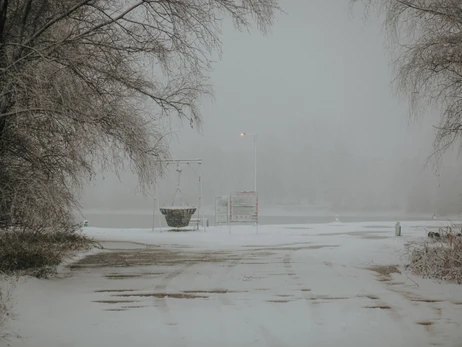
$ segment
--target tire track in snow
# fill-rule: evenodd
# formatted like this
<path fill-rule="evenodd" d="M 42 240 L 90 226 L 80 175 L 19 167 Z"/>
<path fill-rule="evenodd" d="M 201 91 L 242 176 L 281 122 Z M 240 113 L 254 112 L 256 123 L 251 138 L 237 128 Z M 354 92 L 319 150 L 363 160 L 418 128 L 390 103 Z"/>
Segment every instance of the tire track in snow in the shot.
<path fill-rule="evenodd" d="M 219 294 L 216 296 L 218 300 L 216 303 L 216 308 L 220 313 L 221 321 L 219 329 L 220 331 L 220 336 L 222 337 L 220 345 L 224 347 L 229 346 L 228 339 L 229 331 L 228 333 L 229 326 L 224 318 L 225 316 L 225 312 L 224 307 L 228 308 L 232 308 L 236 310 L 235 306 L 236 304 L 235 300 L 229 295 L 232 295 L 227 293 L 225 294 Z M 226 270 L 223 271 L 220 276 L 221 280 L 216 279 L 219 284 L 227 280 L 230 280 L 229 275 L 237 266 L 241 264 L 242 260 L 246 255 L 246 252 L 240 250 L 239 256 L 235 257 L 230 261 L 226 262 L 227 266 Z M 229 333 L 234 334 L 233 330 Z"/>
<path fill-rule="evenodd" d="M 163 297 L 154 299 L 157 303 L 156 307 L 161 311 L 164 317 L 164 324 L 170 326 L 172 331 L 170 335 L 172 338 L 171 345 L 177 347 L 187 347 L 188 345 L 186 340 L 182 336 L 181 332 L 181 328 L 177 325 L 177 321 L 172 313 L 170 308 L 168 304 L 167 288 L 172 281 L 184 273 L 195 265 L 200 263 L 205 260 L 206 260 L 210 253 L 205 253 L 199 260 L 195 261 L 190 261 L 186 264 L 182 264 L 181 267 L 169 273 L 161 279 L 161 282 L 157 284 L 154 288 L 156 293 L 164 293 L 167 295 Z"/>
<path fill-rule="evenodd" d="M 239 309 L 239 303 L 233 298 L 232 294 L 220 294 L 216 296 L 217 298 L 217 308 L 224 317 L 224 311 L 230 309 L 239 312 L 238 317 L 240 317 L 240 323 L 246 316 L 248 320 L 253 321 L 255 325 L 261 334 L 266 346 L 271 347 L 282 347 L 286 346 L 280 342 L 276 337 L 272 335 L 268 329 L 263 326 L 258 326 L 262 323 L 255 320 L 255 317 L 250 317 Z M 240 254 L 238 256 L 234 256 L 233 259 L 227 262 L 228 266 L 227 269 L 220 274 L 221 279 L 229 280 L 229 274 L 240 265 L 249 266 L 245 264 L 241 264 L 243 260 L 250 256 L 256 257 L 256 255 L 249 251 L 240 251 L 238 254 L 237 251 L 234 255 Z M 225 346 L 229 345 L 228 342 L 227 335 L 235 333 L 235 330 L 229 331 L 229 325 L 224 320 L 220 326 L 220 332 L 223 338 L 221 343 Z M 241 282 L 245 279 L 239 278 Z M 289 257 L 289 263 L 290 261 L 290 255 Z"/>
<path fill-rule="evenodd" d="M 279 338 L 274 334 L 267 328 L 259 322 L 255 321 L 255 324 L 259 326 L 258 330 L 259 330 L 261 335 L 266 347 L 286 347 L 287 345 Z M 282 258 L 282 262 L 285 272 L 289 279 L 295 279 L 299 280 L 299 278 L 294 271 L 292 263 L 292 257 L 294 250 L 284 254 Z M 275 306 L 275 309 L 283 315 L 284 311 L 282 306 Z M 279 303 L 275 305 L 280 305 Z"/>
<path fill-rule="evenodd" d="M 228 264 L 227 270 L 223 272 L 222 278 L 223 278 L 229 275 L 229 273 L 239 265 L 244 257 L 245 257 L 245 253 L 244 252 L 240 252 L 240 256 L 227 263 Z M 235 300 L 229 297 L 229 294 L 226 294 L 222 295 L 218 295 L 218 301 L 223 305 L 227 306 L 231 306 L 235 305 Z"/>
<path fill-rule="evenodd" d="M 161 279 L 162 282 L 154 286 L 154 289 L 156 293 L 168 294 L 166 292 L 166 290 L 172 280 L 180 275 L 188 269 L 193 266 L 192 262 L 191 264 L 187 264 L 185 265 L 181 268 L 174 271 L 170 273 L 166 276 Z M 156 298 L 155 301 L 157 302 L 157 306 L 163 313 L 167 313 L 169 312 L 169 308 L 167 302 L 167 297 L 166 296 L 162 298 Z"/>
<path fill-rule="evenodd" d="M 283 264 L 288 276 L 292 276 L 291 277 L 295 276 L 295 273 L 293 272 L 292 259 L 292 254 L 290 253 L 286 253 L 284 256 L 283 260 Z"/>
<path fill-rule="evenodd" d="M 200 264 L 204 261 L 210 256 L 210 251 L 202 255 L 199 259 L 191 260 L 184 264 L 181 264 L 181 268 L 175 270 L 169 273 L 161 279 L 161 283 L 154 286 L 155 292 L 158 293 L 163 293 L 167 294 L 167 288 L 172 281 L 173 280 L 184 273 L 192 267 L 198 264 Z M 162 298 L 155 298 L 158 304 L 158 308 L 165 313 L 169 311 L 167 300 L 167 296 Z"/>
<path fill-rule="evenodd" d="M 261 325 L 260 324 L 259 329 L 260 331 L 264 340 L 265 340 L 266 344 L 267 347 L 284 347 L 286 346 L 278 337 L 271 333 L 268 329 Z"/>

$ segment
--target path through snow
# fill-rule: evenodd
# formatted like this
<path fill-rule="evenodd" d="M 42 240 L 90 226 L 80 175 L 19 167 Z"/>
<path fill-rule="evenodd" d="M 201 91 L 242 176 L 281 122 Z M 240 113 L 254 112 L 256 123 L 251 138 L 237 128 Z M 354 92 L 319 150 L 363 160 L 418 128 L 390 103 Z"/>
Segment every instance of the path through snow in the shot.
<path fill-rule="evenodd" d="M 324 225 L 292 226 L 260 226 L 258 236 L 253 227 L 235 227 L 229 236 L 227 228 L 211 228 L 207 232 L 181 233 L 161 233 L 148 230 L 122 230 L 87 228 L 86 233 L 102 241 L 106 250 L 93 252 L 62 270 L 63 278 L 48 280 L 24 280 L 17 288 L 16 318 L 8 328 L 20 338 L 10 337 L 10 347 L 132 346 L 189 347 L 241 346 L 292 347 L 304 346 L 383 347 L 459 346 L 462 311 L 462 290 L 460 286 L 439 283 L 411 276 L 404 271 L 404 243 L 425 236 L 421 223 L 403 223 L 403 238 L 394 237 L 393 223 L 334 224 Z M 426 226 L 436 226 L 438 222 L 428 222 Z"/>

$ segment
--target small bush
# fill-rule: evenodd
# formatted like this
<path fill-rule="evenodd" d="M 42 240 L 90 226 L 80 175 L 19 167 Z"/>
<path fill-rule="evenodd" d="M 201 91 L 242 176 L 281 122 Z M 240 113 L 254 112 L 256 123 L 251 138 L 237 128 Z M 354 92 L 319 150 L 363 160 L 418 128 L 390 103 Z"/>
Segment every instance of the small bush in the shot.
<path fill-rule="evenodd" d="M 415 244 L 409 245 L 410 255 L 410 262 L 409 267 L 412 273 L 427 278 L 431 278 L 455 283 L 462 284 L 462 237 L 458 236 L 453 236 L 449 241 L 446 235 L 435 240 L 431 240 L 422 244 Z"/>
<path fill-rule="evenodd" d="M 91 245 L 91 240 L 82 235 L 70 232 L 45 233 L 13 232 L 0 232 L 0 271 L 8 274 L 17 273 L 31 275 L 37 277 L 47 277 L 54 272 L 57 266 L 62 262 L 65 257 L 69 256 L 72 252 L 80 250 L 89 249 Z"/>

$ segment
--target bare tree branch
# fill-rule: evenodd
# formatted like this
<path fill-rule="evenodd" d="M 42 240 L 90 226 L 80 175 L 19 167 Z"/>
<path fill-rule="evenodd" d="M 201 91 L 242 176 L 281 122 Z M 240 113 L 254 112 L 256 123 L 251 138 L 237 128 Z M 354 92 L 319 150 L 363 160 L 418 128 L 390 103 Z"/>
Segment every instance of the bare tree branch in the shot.
<path fill-rule="evenodd" d="M 439 161 L 444 153 L 453 147 L 456 143 L 460 144 L 460 137 L 462 133 L 462 8 L 459 0 L 363 0 L 367 5 L 374 6 L 385 16 L 384 24 L 397 51 L 398 58 L 395 62 L 397 90 L 407 96 L 410 102 L 412 115 L 418 115 L 429 106 L 434 107 L 439 111 L 441 116 L 434 143 L 435 150 L 432 157 Z"/>
<path fill-rule="evenodd" d="M 271 24 L 278 4 L 274 0 L 0 0 L 0 229 L 11 227 L 42 231 L 48 228 L 73 229 L 73 212 L 78 207 L 79 193 L 88 180 L 101 170 L 112 169 L 116 171 L 128 163 L 144 188 L 152 183 L 160 171 L 159 160 L 169 156 L 165 134 L 159 124 L 167 117 L 176 116 L 195 126 L 200 126 L 199 99 L 212 93 L 208 80 L 213 55 L 220 52 L 221 20 L 229 15 L 239 27 L 247 26 L 253 19 L 264 32 Z"/>

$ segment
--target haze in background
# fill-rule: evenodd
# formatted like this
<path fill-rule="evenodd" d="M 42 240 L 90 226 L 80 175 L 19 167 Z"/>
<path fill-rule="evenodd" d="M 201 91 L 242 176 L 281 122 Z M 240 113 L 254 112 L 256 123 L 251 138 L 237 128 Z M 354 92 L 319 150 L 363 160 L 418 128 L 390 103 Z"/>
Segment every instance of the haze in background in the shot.
<path fill-rule="evenodd" d="M 281 1 L 285 14 L 280 14 L 271 33 L 265 38 L 256 30 L 251 33 L 235 31 L 230 23 L 225 23 L 223 31 L 223 56 L 210 78 L 215 90 L 215 102 L 205 100 L 203 104 L 204 125 L 201 134 L 185 125 L 182 129 L 174 122 L 178 137 L 172 140 L 172 156 L 177 159 L 202 158 L 203 188 L 204 205 L 211 210 L 215 196 L 238 190 L 253 190 L 253 138 L 238 136 L 241 131 L 258 134 L 258 188 L 262 214 L 295 211 L 330 211 L 334 213 L 414 213 L 447 215 L 461 212 L 461 164 L 455 153 L 449 155 L 436 173 L 434 166 L 422 167 L 432 151 L 434 132 L 432 126 L 438 123 L 438 115 L 430 111 L 417 121 L 409 120 L 407 103 L 393 93 L 391 58 L 384 45 L 385 39 L 378 17 L 364 22 L 361 7 L 357 6 L 352 17 L 347 2 L 315 0 L 305 1 Z M 112 173 L 91 183 L 84 195 L 82 204 L 85 209 L 112 210 L 153 210 L 153 196 L 144 197 L 137 189 L 136 177 L 125 171 L 119 181 Z M 182 175 L 181 186 L 186 204 L 197 205 L 198 177 L 186 166 Z M 171 204 L 176 184 L 176 172 L 173 166 L 165 179 L 159 181 L 160 204 Z"/>

